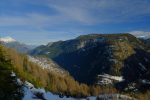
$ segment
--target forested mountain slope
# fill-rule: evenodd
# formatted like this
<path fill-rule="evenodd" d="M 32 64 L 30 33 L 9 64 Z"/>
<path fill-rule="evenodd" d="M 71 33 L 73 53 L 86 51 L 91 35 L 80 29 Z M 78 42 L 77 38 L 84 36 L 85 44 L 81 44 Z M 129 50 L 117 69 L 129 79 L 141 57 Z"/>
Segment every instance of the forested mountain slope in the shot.
<path fill-rule="evenodd" d="M 128 81 L 139 78 L 140 77 L 145 77 L 145 73 L 148 73 L 150 69 L 150 55 L 148 51 L 149 50 L 149 46 L 145 43 L 139 39 L 130 34 L 90 34 L 88 35 L 83 35 L 71 40 L 54 42 L 54 43 L 50 45 L 40 46 L 30 52 L 31 55 L 44 55 L 52 59 L 65 69 L 69 71 L 74 78 L 80 82 L 83 82 L 88 84 L 92 84 L 96 82 L 96 79 L 97 75 L 102 74 L 104 73 L 118 76 L 122 76 Z"/>
<path fill-rule="evenodd" d="M 63 71 L 63 74 L 51 70 L 45 69 L 44 69 L 35 63 L 30 61 L 26 55 L 17 53 L 14 49 L 7 48 L 1 45 L 0 46 L 1 55 L 0 58 L 0 70 L 2 75 L 0 76 L 1 78 L 1 84 L 0 84 L 2 88 L 1 87 L 0 90 L 2 95 L 1 96 L 3 96 L 3 94 L 10 95 L 13 95 L 15 90 L 16 91 L 18 90 L 15 88 L 13 88 L 17 85 L 10 85 L 11 84 L 10 82 L 11 80 L 10 75 L 12 71 L 15 72 L 22 82 L 28 81 L 35 85 L 35 87 L 44 88 L 47 90 L 51 91 L 53 93 L 57 94 L 61 94 L 69 96 L 78 97 L 84 97 L 92 95 L 97 95 L 101 93 L 101 88 L 98 86 L 88 86 L 85 84 L 80 83 L 80 84 L 71 77 L 68 72 Z M 24 96 L 20 94 L 19 97 L 20 98 L 22 98 Z M 12 92 L 11 90 L 11 86 L 12 86 L 13 90 Z M 2 89 L 7 89 L 6 92 Z M 115 93 L 115 89 L 111 88 L 113 89 Z M 10 88 L 7 87 L 10 86 Z M 8 92 L 8 94 L 5 93 Z M 18 96 L 16 97 L 18 98 Z M 4 97 L 0 97 L 2 98 Z M 9 93 L 10 91 L 10 94 Z"/>

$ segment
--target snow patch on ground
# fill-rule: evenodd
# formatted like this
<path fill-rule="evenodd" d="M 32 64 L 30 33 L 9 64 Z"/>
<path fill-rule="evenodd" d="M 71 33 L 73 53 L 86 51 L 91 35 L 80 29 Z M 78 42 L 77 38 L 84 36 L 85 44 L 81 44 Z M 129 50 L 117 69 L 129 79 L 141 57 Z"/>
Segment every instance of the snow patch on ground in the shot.
<path fill-rule="evenodd" d="M 141 66 L 141 67 L 144 72 L 146 70 L 145 66 L 141 63 L 138 64 Z"/>
<path fill-rule="evenodd" d="M 12 77 L 16 77 L 16 74 L 12 71 L 10 76 Z"/>
<path fill-rule="evenodd" d="M 104 74 L 102 75 L 98 75 L 98 79 L 99 79 L 97 83 L 97 84 L 101 85 L 106 84 L 112 84 L 114 80 L 115 81 L 116 81 L 120 82 L 124 80 L 122 76 L 113 76 L 108 74 Z"/>
<path fill-rule="evenodd" d="M 145 79 L 143 79 L 140 81 L 144 84 L 149 84 L 150 86 L 150 81 Z"/>
<path fill-rule="evenodd" d="M 115 76 L 107 74 L 102 74 L 104 75 L 99 75 L 97 76 L 103 77 L 114 80 L 119 81 L 123 81 L 124 80 L 122 76 Z"/>

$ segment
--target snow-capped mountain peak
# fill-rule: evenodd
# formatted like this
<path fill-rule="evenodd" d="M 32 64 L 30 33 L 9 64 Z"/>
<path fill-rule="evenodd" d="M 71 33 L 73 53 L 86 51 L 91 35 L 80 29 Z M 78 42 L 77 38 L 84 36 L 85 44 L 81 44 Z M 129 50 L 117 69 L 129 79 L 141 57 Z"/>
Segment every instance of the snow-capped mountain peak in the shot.
<path fill-rule="evenodd" d="M 150 32 L 140 31 L 131 31 L 133 32 L 128 32 L 131 34 L 137 37 L 137 38 L 141 38 L 146 39 L 150 38 Z"/>
<path fill-rule="evenodd" d="M 7 43 L 13 42 L 17 41 L 11 37 L 7 36 L 9 37 L 6 37 L 0 38 L 0 41 Z"/>

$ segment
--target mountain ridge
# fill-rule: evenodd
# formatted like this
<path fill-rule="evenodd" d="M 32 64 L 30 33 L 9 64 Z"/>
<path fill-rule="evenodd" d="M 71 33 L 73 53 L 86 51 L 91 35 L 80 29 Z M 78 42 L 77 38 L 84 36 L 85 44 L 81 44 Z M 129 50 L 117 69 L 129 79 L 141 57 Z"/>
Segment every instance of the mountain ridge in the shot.
<path fill-rule="evenodd" d="M 97 75 L 104 73 L 118 76 L 123 75 L 125 76 L 128 72 L 124 75 L 122 70 L 124 70 L 121 68 L 127 68 L 122 66 L 126 66 L 127 62 L 126 61 L 131 55 L 136 55 L 139 57 L 136 59 L 141 59 L 139 56 L 143 54 L 148 55 L 149 46 L 139 39 L 132 35 L 127 33 L 123 34 L 121 33 L 119 34 L 95 34 L 83 35 L 71 40 L 54 42 L 52 45 L 48 46 L 42 46 L 37 48 L 30 52 L 30 54 L 35 55 L 43 55 L 52 59 L 57 63 L 70 72 L 73 77 L 77 80 L 84 83 L 91 84 L 95 83 Z M 140 60 L 136 60 L 135 56 L 133 60 L 138 61 L 135 63 L 141 63 Z M 149 69 L 147 62 L 144 66 Z M 141 73 L 140 69 L 136 69 Z M 132 76 L 135 78 L 136 74 Z M 144 56 L 140 56 L 143 58 L 144 60 Z M 135 67 L 132 64 L 131 67 Z M 136 65 L 140 67 L 142 66 L 140 65 Z M 147 59 L 149 60 L 149 55 Z"/>

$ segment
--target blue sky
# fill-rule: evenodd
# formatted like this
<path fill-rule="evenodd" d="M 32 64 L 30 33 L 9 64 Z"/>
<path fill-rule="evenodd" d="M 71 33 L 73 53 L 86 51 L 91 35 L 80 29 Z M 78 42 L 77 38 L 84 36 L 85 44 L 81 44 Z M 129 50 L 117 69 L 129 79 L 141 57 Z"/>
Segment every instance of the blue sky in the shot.
<path fill-rule="evenodd" d="M 6 36 L 10 36 L 22 42 L 29 44 L 44 44 L 51 41 L 64 40 L 73 38 L 78 36 L 82 34 L 97 33 L 117 33 L 121 32 L 140 31 L 150 31 L 150 0 L 1 0 L 0 5 L 0 36 L 2 37 Z"/>

